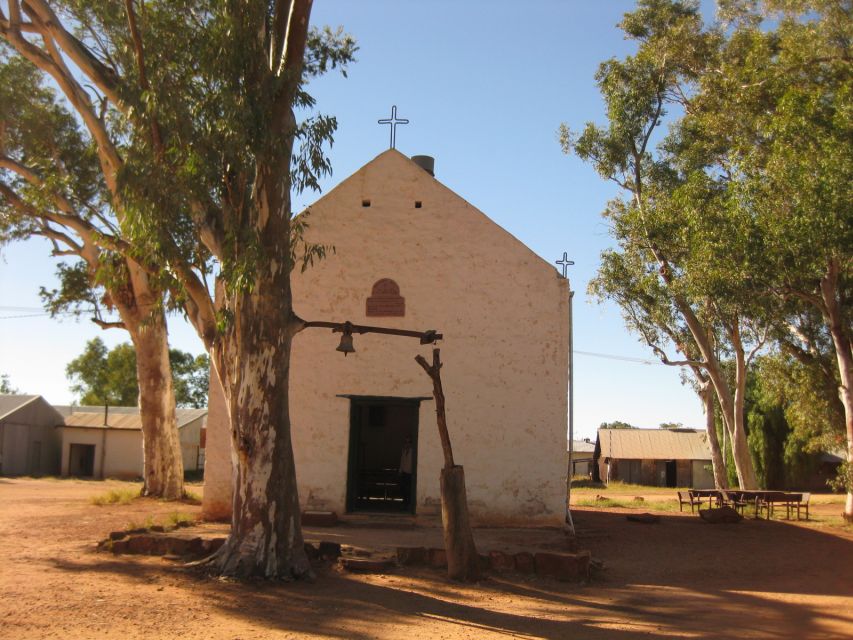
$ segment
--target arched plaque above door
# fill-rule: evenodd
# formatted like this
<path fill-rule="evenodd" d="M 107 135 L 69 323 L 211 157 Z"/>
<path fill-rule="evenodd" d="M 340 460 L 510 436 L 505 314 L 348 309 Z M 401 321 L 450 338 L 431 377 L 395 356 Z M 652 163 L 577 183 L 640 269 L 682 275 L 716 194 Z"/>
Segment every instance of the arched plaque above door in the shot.
<path fill-rule="evenodd" d="M 373 286 L 371 296 L 367 298 L 366 305 L 366 316 L 371 317 L 401 317 L 405 316 L 405 298 L 401 296 L 399 287 L 394 280 L 388 278 L 384 278 L 377 281 Z"/>

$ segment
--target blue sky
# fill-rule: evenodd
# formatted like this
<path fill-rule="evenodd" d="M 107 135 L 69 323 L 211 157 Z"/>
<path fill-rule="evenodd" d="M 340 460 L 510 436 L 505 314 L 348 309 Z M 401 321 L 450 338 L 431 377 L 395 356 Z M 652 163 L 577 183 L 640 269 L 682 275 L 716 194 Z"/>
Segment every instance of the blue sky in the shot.
<path fill-rule="evenodd" d="M 310 89 L 323 112 L 337 116 L 339 127 L 330 154 L 335 174 L 322 185 L 326 191 L 388 147 L 388 128 L 376 122 L 389 116 L 392 104 L 410 124 L 398 127 L 397 148 L 406 155 L 425 154 L 436 157 L 436 177 L 553 264 L 565 250 L 576 264 L 568 272 L 575 295 L 575 431 L 582 436 L 593 436 L 599 423 L 618 419 L 649 428 L 669 420 L 701 428 L 704 421 L 696 394 L 680 383 L 678 370 L 660 365 L 586 355 L 581 351 L 652 361 L 651 352 L 625 331 L 618 308 L 594 304 L 586 295 L 586 284 L 596 271 L 599 253 L 612 243 L 599 213 L 618 190 L 598 177 L 590 167 L 561 152 L 556 134 L 561 121 L 577 129 L 589 120 L 604 122 L 603 105 L 593 78 L 598 64 L 609 57 L 623 57 L 634 49 L 615 25 L 634 2 L 570 0 L 520 3 L 498 0 L 412 2 L 396 0 L 316 0 L 312 16 L 314 24 L 341 25 L 358 40 L 360 49 L 346 79 L 336 73 L 314 82 Z M 128 340 L 121 331 L 103 332 L 86 320 L 61 322 L 37 315 L 39 285 L 51 286 L 55 265 L 45 242 L 32 241 L 2 248 L 0 267 L 0 373 L 8 374 L 14 386 L 59 404 L 73 400 L 63 371 L 67 362 L 81 352 L 86 341 L 97 335 L 110 345 Z M 199 354 L 203 348 L 191 328 L 177 317 L 170 322 L 173 346 Z M 293 204 L 298 211 L 323 194 L 299 194 Z"/>

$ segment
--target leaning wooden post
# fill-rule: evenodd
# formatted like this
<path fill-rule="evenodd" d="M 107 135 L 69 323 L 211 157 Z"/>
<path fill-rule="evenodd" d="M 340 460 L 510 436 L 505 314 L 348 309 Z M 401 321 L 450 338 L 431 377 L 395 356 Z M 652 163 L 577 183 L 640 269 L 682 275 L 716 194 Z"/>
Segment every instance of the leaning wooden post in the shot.
<path fill-rule="evenodd" d="M 436 405 L 437 425 L 444 455 L 444 466 L 441 472 L 440 484 L 443 530 L 449 577 L 456 580 L 471 581 L 480 578 L 480 562 L 470 525 L 463 467 L 455 465 L 446 421 L 445 400 L 440 377 L 440 350 L 436 347 L 433 351 L 433 362 L 431 367 L 423 356 L 418 355 L 415 359 L 433 381 L 433 392 Z"/>

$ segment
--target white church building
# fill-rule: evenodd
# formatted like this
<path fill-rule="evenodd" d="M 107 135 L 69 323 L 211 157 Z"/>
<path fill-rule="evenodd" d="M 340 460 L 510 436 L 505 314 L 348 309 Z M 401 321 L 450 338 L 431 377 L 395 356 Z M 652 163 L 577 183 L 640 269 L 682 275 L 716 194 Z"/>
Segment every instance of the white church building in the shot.
<path fill-rule="evenodd" d="M 334 252 L 293 278 L 294 309 L 301 318 L 424 331 L 432 328 L 444 335 L 440 345 L 447 418 L 456 463 L 465 467 L 469 507 L 474 524 L 562 524 L 566 516 L 567 430 L 569 369 L 569 283 L 553 266 L 432 176 L 432 159 L 417 156 L 414 161 L 393 149 L 381 153 L 310 207 L 306 240 L 334 246 Z M 443 458 L 437 429 L 431 381 L 413 358 L 420 353 L 430 362 L 432 345 L 421 346 L 416 339 L 374 334 L 354 335 L 355 353 L 345 356 L 335 349 L 341 336 L 328 329 L 305 329 L 294 340 L 290 379 L 292 433 L 300 500 L 306 510 L 334 511 L 338 514 L 402 513 L 417 516 L 439 514 L 439 479 Z M 228 421 L 221 388 L 213 374 L 208 418 L 203 514 L 210 519 L 229 517 L 231 507 L 231 461 Z M 414 448 L 411 482 L 400 481 L 401 452 L 407 438 Z"/>

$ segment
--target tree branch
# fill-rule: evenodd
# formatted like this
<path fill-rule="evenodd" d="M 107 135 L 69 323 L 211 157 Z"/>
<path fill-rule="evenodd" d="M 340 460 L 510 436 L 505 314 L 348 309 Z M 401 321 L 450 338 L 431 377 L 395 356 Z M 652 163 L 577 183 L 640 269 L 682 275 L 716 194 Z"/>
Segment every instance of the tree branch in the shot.
<path fill-rule="evenodd" d="M 749 366 L 752 360 L 763 347 L 766 342 L 769 332 L 769 328 L 766 324 L 763 329 L 759 334 L 759 336 L 756 345 L 751 349 L 746 358 L 746 366 Z"/>
<path fill-rule="evenodd" d="M 5 29 L 0 26 L 0 33 L 21 55 L 41 70 L 53 78 L 73 108 L 77 111 L 96 143 L 104 177 L 111 192 L 116 193 L 116 174 L 123 163 L 112 141 L 103 122 L 96 114 L 88 95 L 68 68 L 50 33 L 47 26 L 28 2 L 23 9 L 30 15 L 44 43 L 45 51 L 31 43 L 13 28 Z M 0 9 L 0 25 L 2 25 L 5 17 Z"/>
<path fill-rule="evenodd" d="M 300 81 L 305 54 L 305 50 L 309 28 L 309 23 L 313 0 L 290 0 L 289 5 L 289 11 L 286 31 L 282 45 L 283 55 L 277 68 L 272 67 L 277 76 L 288 75 L 292 80 L 291 86 L 295 88 Z M 288 107 L 292 99 L 291 91 L 284 91 L 291 94 L 287 102 Z"/>
<path fill-rule="evenodd" d="M 75 255 L 83 257 L 84 247 L 73 241 L 70 236 L 50 227 L 48 223 L 43 221 L 40 226 L 42 235 L 52 240 L 54 245 L 53 256 Z M 61 243 L 70 248 L 67 250 L 60 250 L 58 243 Z"/>
<path fill-rule="evenodd" d="M 81 237 L 85 243 L 89 243 L 125 254 L 129 252 L 130 245 L 117 237 L 99 229 L 90 222 L 78 215 L 73 205 L 66 197 L 46 188 L 45 181 L 31 169 L 6 156 L 0 155 L 0 169 L 6 169 L 19 175 L 33 186 L 41 190 L 47 191 L 46 195 L 50 198 L 62 213 L 47 211 L 40 211 L 24 201 L 10 188 L 6 184 L 0 185 L 0 192 L 11 201 L 20 202 L 19 210 L 32 218 L 37 218 L 49 220 L 61 226 L 71 229 Z"/>
<path fill-rule="evenodd" d="M 179 260 L 168 262 L 167 270 L 180 282 L 190 299 L 184 305 L 188 316 L 194 318 L 193 323 L 208 349 L 212 346 L 216 335 L 216 310 L 210 294 L 203 282 L 192 269 Z"/>
<path fill-rule="evenodd" d="M 292 0 L 276 0 L 274 6 L 269 46 L 270 47 L 269 60 L 269 69 L 275 73 L 280 67 L 287 31 L 287 27 L 289 15 L 291 10 Z"/>
<path fill-rule="evenodd" d="M 104 321 L 98 318 L 94 317 L 89 319 L 101 328 L 105 330 L 114 328 L 123 329 L 127 329 L 126 323 L 122 322 L 118 322 Z"/>
<path fill-rule="evenodd" d="M 144 92 L 150 90 L 150 86 L 147 78 L 143 47 L 141 36 L 137 25 L 135 12 L 133 8 L 133 0 L 125 0 L 125 8 L 130 32 L 134 45 L 134 49 L 137 62 L 140 89 Z M 150 125 L 152 145 L 159 160 L 163 162 L 165 157 L 160 126 L 156 117 L 152 116 Z"/>
<path fill-rule="evenodd" d="M 24 10 L 31 18 L 45 38 L 54 40 L 63 51 L 74 63 L 99 89 L 117 108 L 121 108 L 118 92 L 119 79 L 115 71 L 106 66 L 89 50 L 87 46 L 66 30 L 53 10 L 44 0 L 26 0 Z"/>

